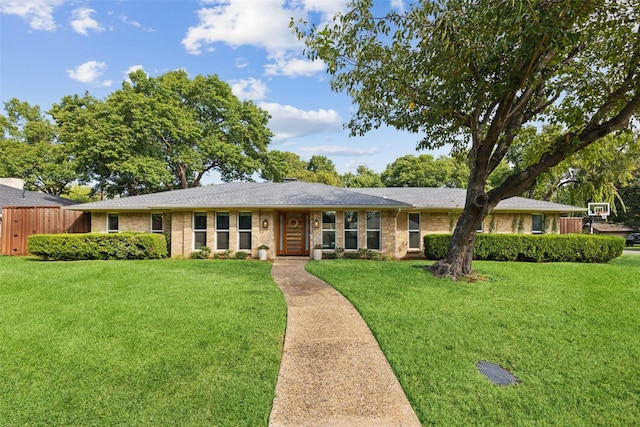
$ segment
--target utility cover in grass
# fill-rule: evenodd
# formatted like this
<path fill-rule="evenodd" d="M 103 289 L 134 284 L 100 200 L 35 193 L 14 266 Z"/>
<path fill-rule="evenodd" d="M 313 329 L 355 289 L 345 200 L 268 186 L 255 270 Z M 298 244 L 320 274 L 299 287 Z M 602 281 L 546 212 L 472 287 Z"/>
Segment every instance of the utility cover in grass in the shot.
<path fill-rule="evenodd" d="M 484 361 L 480 361 L 475 364 L 480 373 L 482 373 L 488 380 L 497 385 L 507 385 L 518 384 L 519 380 L 504 368 L 499 365 L 490 362 Z"/>

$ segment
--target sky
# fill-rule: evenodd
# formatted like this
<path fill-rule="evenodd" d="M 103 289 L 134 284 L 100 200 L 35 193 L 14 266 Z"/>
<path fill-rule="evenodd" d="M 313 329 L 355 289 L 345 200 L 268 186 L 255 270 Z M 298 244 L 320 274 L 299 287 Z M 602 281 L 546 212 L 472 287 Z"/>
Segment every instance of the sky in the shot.
<path fill-rule="evenodd" d="M 335 13 L 345 10 L 346 0 L 63 0 L 0 0 L 0 101 L 6 102 L 13 98 L 39 106 L 45 112 L 67 95 L 88 93 L 101 100 L 121 87 L 129 72 L 141 69 L 154 78 L 172 70 L 184 69 L 192 79 L 197 75 L 216 75 L 229 84 L 237 98 L 252 101 L 271 115 L 269 126 L 274 134 L 268 150 L 292 151 L 306 161 L 313 155 L 325 155 L 333 161 L 339 173 L 354 172 L 360 164 L 380 173 L 397 158 L 409 154 L 431 153 L 437 156 L 448 152 L 415 151 L 421 136 L 388 128 L 376 130 L 361 137 L 350 137 L 344 126 L 356 108 L 346 94 L 332 92 L 324 63 L 309 61 L 303 54 L 304 47 L 288 27 L 292 17 L 318 23 L 330 21 Z M 403 0 L 373 0 L 380 13 L 403 8 Z"/>

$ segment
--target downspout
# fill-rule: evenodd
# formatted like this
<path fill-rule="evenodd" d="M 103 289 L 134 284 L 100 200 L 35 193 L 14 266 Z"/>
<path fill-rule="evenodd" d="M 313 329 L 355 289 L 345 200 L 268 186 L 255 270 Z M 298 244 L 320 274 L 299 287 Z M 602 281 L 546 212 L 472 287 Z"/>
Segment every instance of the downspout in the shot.
<path fill-rule="evenodd" d="M 395 216 L 395 220 L 394 247 L 394 258 L 399 258 L 397 257 L 398 251 L 398 240 L 397 236 L 398 230 L 397 218 L 401 212 L 402 208 L 399 207 Z"/>

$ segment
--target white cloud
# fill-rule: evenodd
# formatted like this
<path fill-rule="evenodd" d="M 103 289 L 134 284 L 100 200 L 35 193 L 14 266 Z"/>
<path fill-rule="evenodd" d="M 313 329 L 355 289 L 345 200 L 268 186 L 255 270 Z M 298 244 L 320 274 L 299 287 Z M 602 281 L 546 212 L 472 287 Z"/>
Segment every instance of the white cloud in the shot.
<path fill-rule="evenodd" d="M 70 78 L 84 83 L 92 83 L 96 81 L 102 74 L 102 70 L 106 67 L 106 63 L 102 62 L 93 61 L 89 61 L 80 65 L 74 69 L 68 70 L 66 71 Z"/>
<path fill-rule="evenodd" d="M 231 87 L 233 94 L 241 100 L 257 100 L 264 99 L 268 90 L 266 84 L 259 80 L 252 78 L 244 80 L 232 80 L 228 82 Z"/>
<path fill-rule="evenodd" d="M 2 0 L 0 3 L 0 13 L 7 14 L 17 15 L 28 21 L 31 28 L 36 30 L 55 31 L 56 25 L 53 14 L 55 8 L 63 4 L 65 0 Z"/>
<path fill-rule="evenodd" d="M 84 35 L 88 35 L 88 30 L 100 31 L 104 31 L 104 28 L 95 20 L 90 16 L 96 12 L 94 9 L 86 8 L 80 8 L 72 10 L 72 18 L 70 22 L 71 26 L 76 32 Z"/>
<path fill-rule="evenodd" d="M 379 148 L 373 147 L 366 148 L 346 147 L 335 145 L 325 145 L 321 146 L 301 147 L 299 150 L 303 156 L 317 155 L 350 157 L 375 154 L 379 152 Z"/>
<path fill-rule="evenodd" d="M 126 23 L 124 24 L 130 25 L 143 31 L 150 32 L 155 32 L 155 29 L 151 28 L 147 28 L 143 26 L 140 22 L 133 20 L 129 19 L 126 15 L 121 15 L 120 18 L 121 22 Z"/>
<path fill-rule="evenodd" d="M 205 47 L 219 42 L 234 47 L 248 45 L 265 49 L 274 63 L 267 65 L 266 74 L 291 76 L 298 75 L 311 75 L 324 69 L 321 62 L 312 62 L 287 56 L 286 52 L 295 51 L 298 55 L 304 45 L 292 32 L 289 26 L 292 16 L 295 20 L 299 18 L 306 19 L 312 15 L 326 22 L 336 13 L 344 9 L 345 0 L 300 0 L 287 2 L 283 0 L 211 0 L 203 2 L 206 6 L 197 12 L 199 23 L 195 26 L 189 27 L 182 43 L 188 53 L 201 54 Z"/>
<path fill-rule="evenodd" d="M 274 143 L 281 143 L 288 139 L 320 133 L 333 132 L 338 132 L 342 130 L 342 120 L 339 115 L 335 110 L 327 110 L 323 109 L 315 110 L 301 110 L 293 106 L 274 103 L 259 103 L 259 107 L 269 112 L 271 118 L 268 125 L 274 134 Z"/>
<path fill-rule="evenodd" d="M 274 60 L 273 63 L 265 65 L 265 71 L 267 75 L 279 75 L 292 77 L 295 76 L 310 76 L 322 71 L 326 68 L 324 62 L 320 60 L 311 61 L 300 58 L 293 58 L 291 55 L 281 54 L 270 55 L 270 59 Z"/>

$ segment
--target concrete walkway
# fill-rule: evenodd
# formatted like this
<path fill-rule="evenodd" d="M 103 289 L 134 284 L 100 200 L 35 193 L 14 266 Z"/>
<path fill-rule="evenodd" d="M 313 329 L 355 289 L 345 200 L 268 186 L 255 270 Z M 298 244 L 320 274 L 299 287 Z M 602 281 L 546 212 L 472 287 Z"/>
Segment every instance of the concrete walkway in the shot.
<path fill-rule="evenodd" d="M 421 426 L 379 346 L 368 327 L 354 307 L 340 294 L 330 286 L 305 271 L 306 258 L 280 258 L 274 262 L 271 274 L 284 294 L 288 309 L 288 315 L 283 355 L 269 425 L 273 427 L 294 426 L 395 426 Z"/>

